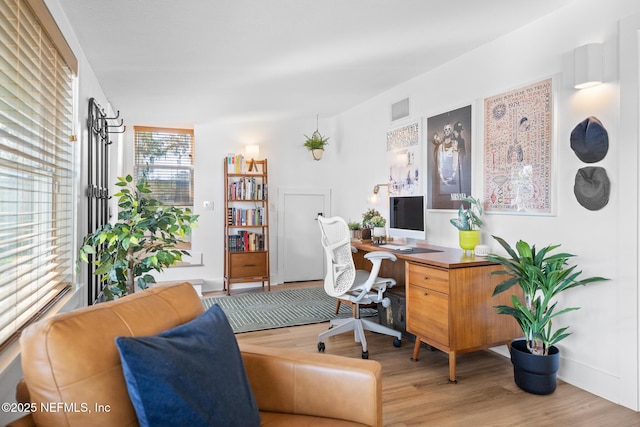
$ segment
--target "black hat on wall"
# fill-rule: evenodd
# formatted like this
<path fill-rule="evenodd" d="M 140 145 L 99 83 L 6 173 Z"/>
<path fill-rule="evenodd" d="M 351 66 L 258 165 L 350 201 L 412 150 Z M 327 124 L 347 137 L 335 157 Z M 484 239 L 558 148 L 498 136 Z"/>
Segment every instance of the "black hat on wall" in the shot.
<path fill-rule="evenodd" d="M 603 159 L 607 153 L 609 145 L 608 134 L 606 130 L 598 119 L 594 117 L 588 117 L 574 128 L 570 136 L 570 141 L 571 147 L 579 159 L 586 163 L 594 163 Z"/>
<path fill-rule="evenodd" d="M 574 193 L 577 200 L 582 206 L 589 210 L 598 210 L 606 206 L 609 200 L 610 188 L 610 183 L 605 168 L 591 166 L 579 169 L 575 177 Z"/>

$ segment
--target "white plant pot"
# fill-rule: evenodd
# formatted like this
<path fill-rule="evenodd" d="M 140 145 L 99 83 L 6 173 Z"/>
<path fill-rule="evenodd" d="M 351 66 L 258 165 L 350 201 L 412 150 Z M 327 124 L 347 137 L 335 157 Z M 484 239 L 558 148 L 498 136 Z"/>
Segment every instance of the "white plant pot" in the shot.
<path fill-rule="evenodd" d="M 385 237 L 386 235 L 386 231 L 385 227 L 374 227 L 373 230 L 373 236 L 378 237 Z"/>
<path fill-rule="evenodd" d="M 322 159 L 323 154 L 324 150 L 322 149 L 311 149 L 314 160 L 318 160 Z"/>

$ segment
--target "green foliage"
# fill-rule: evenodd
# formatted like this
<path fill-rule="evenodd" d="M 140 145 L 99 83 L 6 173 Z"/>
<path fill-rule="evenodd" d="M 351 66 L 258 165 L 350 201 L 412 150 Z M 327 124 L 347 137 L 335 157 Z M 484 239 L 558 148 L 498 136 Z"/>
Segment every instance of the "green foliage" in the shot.
<path fill-rule="evenodd" d="M 523 300 L 513 294 L 511 298 L 512 306 L 499 305 L 495 307 L 498 313 L 512 316 L 520 326 L 527 341 L 527 347 L 532 354 L 548 354 L 549 348 L 568 336 L 567 327 L 560 328 L 554 331 L 552 319 L 564 313 L 579 309 L 575 307 L 556 310 L 557 302 L 551 302 L 555 297 L 565 290 L 608 279 L 600 277 L 594 277 L 578 280 L 582 272 L 576 270 L 577 266 L 568 267 L 568 260 L 576 255 L 566 253 L 548 254 L 561 245 L 549 245 L 537 251 L 535 247 L 521 240 L 517 242 L 515 251 L 503 238 L 493 236 L 507 252 L 509 257 L 491 254 L 486 259 L 504 265 L 504 269 L 490 273 L 510 276 L 494 288 L 493 296 L 506 291 L 516 285 L 522 290 Z"/>
<path fill-rule="evenodd" d="M 362 214 L 363 219 L 362 223 L 364 228 L 371 228 L 375 226 L 371 222 L 374 217 L 380 217 L 382 216 L 378 210 L 371 208 L 366 211 L 366 212 Z"/>
<path fill-rule="evenodd" d="M 349 221 L 347 225 L 348 225 L 349 230 L 360 230 L 361 228 L 361 224 L 358 222 L 353 221 Z"/>
<path fill-rule="evenodd" d="M 483 213 L 482 205 L 479 199 L 468 196 L 463 198 L 463 202 L 469 203 L 469 207 L 464 209 L 464 203 L 460 205 L 457 218 L 450 219 L 451 224 L 460 230 L 465 231 L 480 229 L 483 223 L 480 217 Z"/>
<path fill-rule="evenodd" d="M 379 215 L 374 215 L 369 221 L 372 227 L 385 227 L 386 223 L 386 219 L 383 217 Z"/>
<path fill-rule="evenodd" d="M 306 138 L 304 145 L 308 150 L 319 149 L 324 149 L 324 146 L 328 144 L 329 137 L 324 137 L 320 134 L 318 130 L 313 132 L 311 137 L 304 135 Z"/>
<path fill-rule="evenodd" d="M 135 285 L 142 289 L 146 289 L 148 285 L 155 282 L 153 276 L 147 273 L 152 270 L 160 272 L 165 268 L 182 260 L 182 255 L 189 255 L 189 251 L 177 249 L 176 245 L 191 233 L 191 229 L 196 225 L 198 215 L 193 215 L 190 210 L 166 205 L 150 197 L 151 191 L 146 179 L 134 186 L 132 177 L 128 174 L 125 178 L 119 176 L 116 185 L 122 188 L 114 196 L 119 198 L 118 203 L 119 208 L 118 221 L 114 224 L 109 223 L 96 229 L 85 237 L 78 254 L 79 262 L 92 263 L 96 266 L 95 273 L 105 285 L 104 292 L 108 300 L 134 292 Z M 92 261 L 88 260 L 91 254 Z"/>

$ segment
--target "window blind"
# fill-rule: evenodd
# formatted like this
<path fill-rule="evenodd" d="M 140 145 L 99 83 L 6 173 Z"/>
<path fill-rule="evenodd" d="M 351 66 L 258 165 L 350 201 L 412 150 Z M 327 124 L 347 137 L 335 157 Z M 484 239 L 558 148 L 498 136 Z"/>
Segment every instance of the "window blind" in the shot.
<path fill-rule="evenodd" d="M 187 129 L 172 129 L 134 126 L 135 138 L 135 179 L 139 181 L 146 178 L 149 183 L 152 192 L 151 196 L 167 205 L 193 207 L 193 130 Z"/>
<path fill-rule="evenodd" d="M 72 117 L 72 85 L 73 73 L 27 2 L 19 0 L 0 0 L 0 342 L 7 342 L 32 318 L 41 311 L 73 281 L 72 254 L 74 245 L 73 148 L 70 141 Z"/>

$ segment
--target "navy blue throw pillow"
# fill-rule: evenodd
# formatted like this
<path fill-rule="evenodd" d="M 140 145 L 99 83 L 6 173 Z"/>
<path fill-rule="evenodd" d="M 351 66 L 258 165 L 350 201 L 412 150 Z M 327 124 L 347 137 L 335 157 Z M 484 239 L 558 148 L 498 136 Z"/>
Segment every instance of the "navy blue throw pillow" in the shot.
<path fill-rule="evenodd" d="M 154 336 L 132 337 L 117 337 L 115 341 L 120 353 L 127 388 L 141 427 L 172 426 L 260 426 L 260 418 L 258 408 L 247 378 L 237 342 L 225 314 L 217 304 L 194 320 Z"/>

